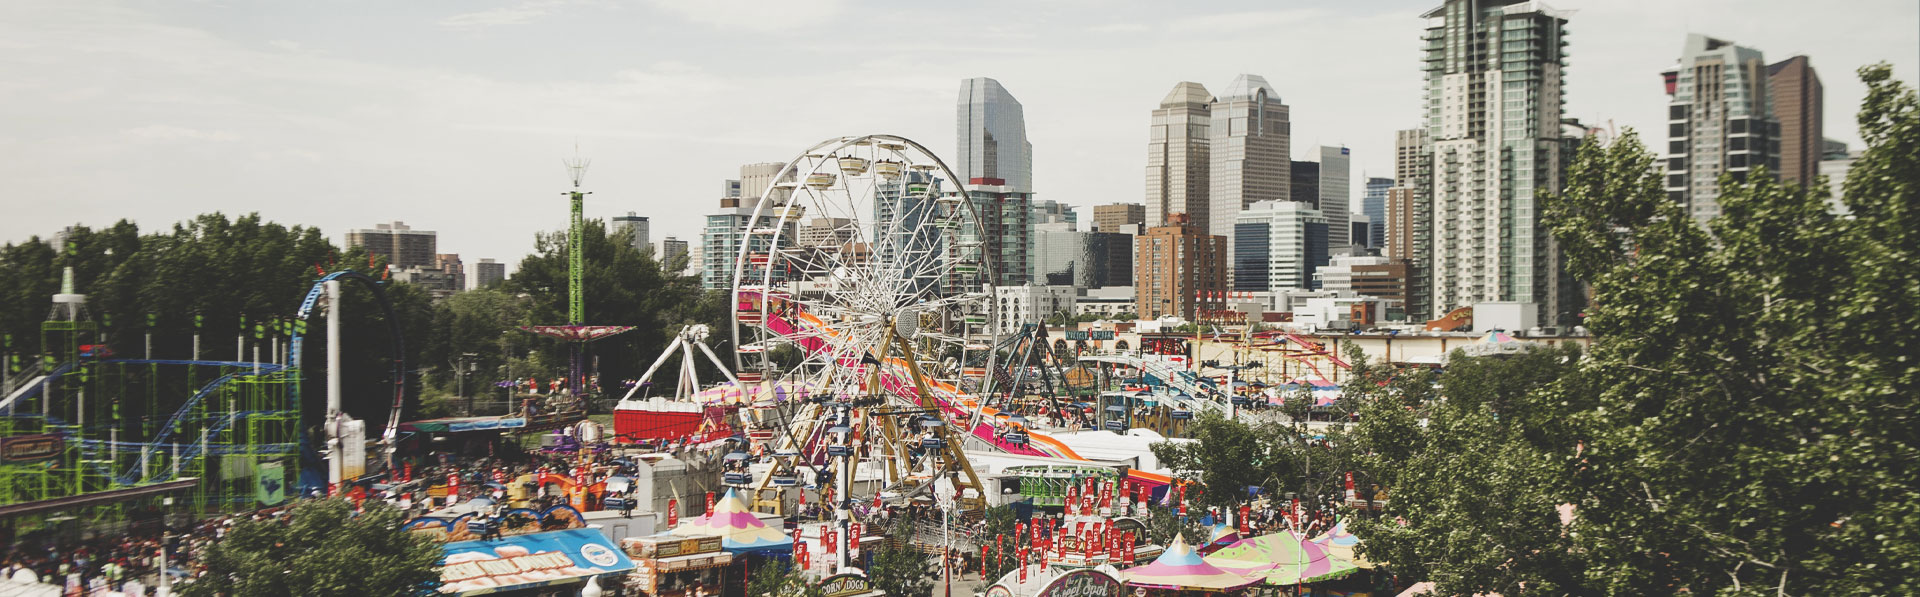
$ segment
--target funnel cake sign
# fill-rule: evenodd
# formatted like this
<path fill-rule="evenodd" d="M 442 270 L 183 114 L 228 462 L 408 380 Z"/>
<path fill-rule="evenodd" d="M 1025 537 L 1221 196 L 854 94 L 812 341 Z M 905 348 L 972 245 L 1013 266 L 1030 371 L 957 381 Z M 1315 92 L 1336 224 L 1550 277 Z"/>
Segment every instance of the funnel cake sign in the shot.
<path fill-rule="evenodd" d="M 632 561 L 610 545 L 602 535 L 589 528 L 514 536 L 499 540 L 464 541 L 444 545 L 445 555 L 440 571 L 443 593 L 475 595 L 574 581 L 586 576 L 622 572 L 634 568 Z"/>

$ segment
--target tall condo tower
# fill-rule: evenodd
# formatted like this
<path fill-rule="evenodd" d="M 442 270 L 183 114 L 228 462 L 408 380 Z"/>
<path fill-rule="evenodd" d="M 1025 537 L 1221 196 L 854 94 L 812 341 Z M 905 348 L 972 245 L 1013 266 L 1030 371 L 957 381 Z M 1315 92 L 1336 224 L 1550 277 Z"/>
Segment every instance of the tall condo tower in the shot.
<path fill-rule="evenodd" d="M 1689 33 L 1678 64 L 1662 73 L 1669 100 L 1668 113 L 1667 190 L 1670 198 L 1682 204 L 1693 217 L 1703 222 L 1719 216 L 1719 179 L 1724 173 L 1742 181 L 1754 168 L 1765 166 L 1772 172 L 1778 173 L 1778 128 L 1769 103 L 1768 67 L 1760 51 L 1703 35 Z"/>
<path fill-rule="evenodd" d="M 1227 254 L 1232 254 L 1232 237 L 1238 214 L 1256 201 L 1301 199 L 1311 201 L 1315 198 L 1294 198 L 1290 196 L 1291 169 L 1289 109 L 1265 79 L 1259 75 L 1241 74 L 1225 87 L 1211 106 L 1209 134 L 1210 144 L 1209 189 L 1210 213 L 1203 229 L 1207 234 L 1228 237 Z"/>
<path fill-rule="evenodd" d="M 1530 302 L 1546 317 L 1560 312 L 1558 253 L 1546 228 L 1540 224 L 1538 193 L 1560 191 L 1563 171 L 1562 139 L 1563 77 L 1567 15 L 1535 0 L 1448 0 L 1423 15 L 1429 22 L 1423 39 L 1427 126 L 1431 144 L 1432 258 L 1432 312 L 1413 315 L 1431 317 L 1450 309 L 1490 301 Z"/>
<path fill-rule="evenodd" d="M 1000 179 L 1012 193 L 1032 193 L 1032 147 L 1025 134 L 1023 106 L 997 81 L 990 78 L 973 78 L 962 81 L 957 102 L 957 171 L 971 180 L 958 182 L 965 184 L 976 178 Z"/>
<path fill-rule="evenodd" d="M 1146 176 L 1145 227 L 1166 226 L 1168 214 L 1187 213 L 1189 220 L 1204 230 L 1208 227 L 1209 203 L 1209 132 L 1212 97 L 1200 83 L 1182 82 L 1174 86 L 1152 114 Z"/>

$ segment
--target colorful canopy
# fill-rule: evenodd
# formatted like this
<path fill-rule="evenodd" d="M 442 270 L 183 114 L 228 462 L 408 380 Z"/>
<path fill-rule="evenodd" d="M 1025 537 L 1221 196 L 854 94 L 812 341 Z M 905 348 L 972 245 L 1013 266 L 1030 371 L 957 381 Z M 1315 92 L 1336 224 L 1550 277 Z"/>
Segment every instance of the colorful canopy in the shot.
<path fill-rule="evenodd" d="M 1175 540 L 1160 557 L 1148 565 L 1121 571 L 1126 584 L 1137 587 L 1211 591 L 1228 591 L 1258 583 L 1261 579 L 1257 577 L 1251 579 L 1218 568 L 1206 562 L 1181 538 L 1176 535 Z"/>
<path fill-rule="evenodd" d="M 1352 563 L 1332 556 L 1324 548 L 1289 531 L 1247 539 L 1205 557 L 1206 562 L 1220 569 L 1256 580 L 1265 580 L 1268 584 L 1287 585 L 1336 578 L 1353 572 L 1356 568 Z"/>
<path fill-rule="evenodd" d="M 722 538 L 722 548 L 726 551 L 736 553 L 791 550 L 792 539 L 778 529 L 769 527 L 750 511 L 731 488 L 723 499 L 716 501 L 714 510 L 706 515 L 684 521 L 668 533 L 675 536 L 718 536 Z"/>
<path fill-rule="evenodd" d="M 1204 555 L 1211 552 L 1231 545 L 1238 542 L 1242 539 L 1236 528 L 1229 526 L 1222 521 L 1214 525 L 1209 534 L 1206 545 L 1196 550 Z"/>
<path fill-rule="evenodd" d="M 1362 569 L 1373 569 L 1375 565 L 1354 553 L 1360 542 L 1359 538 L 1347 531 L 1345 520 L 1341 519 L 1330 531 L 1312 539 L 1311 543 L 1320 546 L 1333 556 L 1345 560 Z"/>
<path fill-rule="evenodd" d="M 586 342 L 626 332 L 632 330 L 636 326 L 599 326 L 577 325 L 554 325 L 552 326 L 518 326 L 522 330 L 539 335 L 572 342 Z"/>

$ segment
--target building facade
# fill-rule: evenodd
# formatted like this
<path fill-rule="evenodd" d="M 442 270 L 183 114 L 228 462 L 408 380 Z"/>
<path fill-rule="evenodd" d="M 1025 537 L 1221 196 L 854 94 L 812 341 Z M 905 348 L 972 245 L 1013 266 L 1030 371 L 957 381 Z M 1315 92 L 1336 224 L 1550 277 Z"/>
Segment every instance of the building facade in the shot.
<path fill-rule="evenodd" d="M 1344 147 L 1320 146 L 1319 151 L 1319 176 L 1318 193 L 1315 199 L 1315 206 L 1327 220 L 1329 251 L 1342 249 L 1352 244 L 1363 244 L 1350 237 L 1348 225 L 1351 196 L 1351 163 L 1350 148 Z"/>
<path fill-rule="evenodd" d="M 631 246 L 636 250 L 644 252 L 651 247 L 649 218 L 644 216 L 637 216 L 635 212 L 629 212 L 623 216 L 615 216 L 612 220 L 614 232 L 620 235 L 627 235 Z"/>
<path fill-rule="evenodd" d="M 1129 287 L 1133 285 L 1136 234 L 1100 231 L 1087 233 L 1085 261 L 1091 274 L 1087 287 L 1098 288 Z"/>
<path fill-rule="evenodd" d="M 993 282 L 998 286 L 1021 286 L 1029 283 L 1034 279 L 1030 254 L 1033 249 L 1031 214 L 1032 193 L 1015 192 L 1004 180 L 989 178 L 974 178 L 967 187 L 976 213 L 980 215 L 982 232 L 986 236 L 982 244 L 983 253 L 992 260 Z"/>
<path fill-rule="evenodd" d="M 1327 251 L 1330 226 L 1324 215 L 1304 201 L 1264 201 L 1255 203 L 1239 214 L 1232 251 L 1235 275 L 1232 281 L 1233 290 L 1259 292 L 1283 289 L 1307 289 L 1315 286 L 1315 272 L 1328 261 Z"/>
<path fill-rule="evenodd" d="M 1136 314 L 1144 318 L 1157 318 L 1168 314 L 1193 321 L 1205 305 L 1203 297 L 1221 296 L 1227 289 L 1227 241 L 1224 236 L 1210 235 L 1188 224 L 1185 214 L 1174 214 L 1169 225 L 1150 228 L 1137 239 L 1135 264 Z"/>
<path fill-rule="evenodd" d="M 1778 176 L 1782 179 L 1795 182 L 1804 186 L 1813 184 L 1819 172 L 1820 162 L 1825 156 L 1823 130 L 1824 88 L 1808 57 L 1801 54 L 1768 66 L 1769 101 L 1779 126 Z"/>
<path fill-rule="evenodd" d="M 1362 212 L 1369 220 L 1369 236 L 1365 243 L 1367 247 L 1384 251 L 1386 244 L 1385 224 L 1387 220 L 1387 212 L 1386 203 L 1387 191 L 1395 185 L 1394 178 L 1368 177 L 1362 201 Z"/>
<path fill-rule="evenodd" d="M 1068 223 L 1077 229 L 1078 217 L 1074 206 L 1056 201 L 1046 200 L 1037 200 L 1032 203 L 1030 221 L 1035 225 L 1054 223 Z"/>
<path fill-rule="evenodd" d="M 1290 199 L 1290 110 L 1265 79 L 1257 75 L 1242 74 L 1222 90 L 1210 108 L 1209 140 L 1209 212 L 1202 224 L 1209 235 L 1228 237 L 1230 251 L 1239 212 L 1256 201 Z"/>
<path fill-rule="evenodd" d="M 1093 220 L 1091 231 L 1096 232 L 1121 232 L 1126 230 L 1125 225 L 1138 225 L 1144 227 L 1146 220 L 1146 206 L 1142 204 L 1122 203 L 1115 203 L 1106 205 L 1094 206 L 1093 211 Z"/>
<path fill-rule="evenodd" d="M 769 251 L 772 245 L 772 235 L 750 233 L 753 227 L 774 227 L 777 219 L 765 213 L 755 222 L 752 207 L 730 207 L 706 216 L 706 225 L 702 233 L 702 257 L 701 272 L 703 287 L 710 289 L 733 289 L 736 266 L 744 244 L 748 246 L 747 253 L 761 253 Z M 777 234 L 785 238 L 793 238 L 797 228 L 793 222 L 786 222 Z"/>
<path fill-rule="evenodd" d="M 749 207 L 754 205 L 776 181 L 775 179 L 786 164 L 778 162 L 764 162 L 741 165 L 738 183 L 738 192 L 729 196 L 745 199 L 742 203 Z M 732 185 L 728 185 L 728 191 L 732 191 Z M 728 183 L 736 182 L 729 179 Z"/>
<path fill-rule="evenodd" d="M 447 274 L 449 288 L 456 292 L 467 290 L 467 278 L 465 268 L 459 254 L 436 254 L 435 261 L 435 268 L 439 269 Z"/>
<path fill-rule="evenodd" d="M 660 263 L 670 268 L 669 273 L 677 274 L 685 272 L 685 263 L 681 269 L 672 270 L 669 264 L 676 263 L 676 259 L 688 259 L 690 248 L 688 242 L 670 235 L 663 238 L 660 243 Z"/>
<path fill-rule="evenodd" d="M 1152 113 L 1146 179 L 1146 194 L 1140 223 L 1152 227 L 1165 225 L 1169 214 L 1182 213 L 1205 228 L 1209 213 L 1211 105 L 1214 99 L 1200 83 L 1182 81 L 1173 88 Z"/>
<path fill-rule="evenodd" d="M 1430 159 L 1431 237 L 1431 311 L 1423 316 L 1487 301 L 1524 301 L 1540 305 L 1539 313 L 1557 313 L 1561 297 L 1555 245 L 1539 218 L 1538 193 L 1560 191 L 1563 171 L 1562 111 L 1567 15 L 1533 0 L 1448 0 L 1422 16 L 1428 19 L 1423 48 Z"/>
<path fill-rule="evenodd" d="M 1382 227 L 1385 236 L 1384 255 L 1406 266 L 1407 284 L 1406 312 L 1423 320 L 1432 316 L 1432 243 L 1431 146 L 1427 128 L 1396 131 L 1395 144 L 1395 183 L 1388 189 L 1386 204 L 1387 219 Z"/>
<path fill-rule="evenodd" d="M 1069 316 L 1075 315 L 1076 289 L 1071 286 L 1037 285 L 1022 285 L 1009 287 L 995 287 L 995 296 L 999 302 L 998 311 L 999 316 L 995 326 L 999 334 L 1008 334 L 1020 331 L 1025 324 L 1041 324 L 1048 318 L 1063 314 Z"/>
<path fill-rule="evenodd" d="M 362 247 L 371 255 L 385 258 L 390 265 L 396 268 L 409 267 L 434 267 L 437 253 L 437 233 L 433 231 L 414 230 L 400 220 L 387 224 L 377 224 L 374 229 L 351 230 L 346 233 L 345 244 L 351 247 Z"/>
<path fill-rule="evenodd" d="M 977 178 L 998 179 L 1013 193 L 1033 193 L 1031 147 L 1026 135 L 1023 106 L 996 80 L 989 78 L 974 78 L 962 81 L 957 104 L 957 161 L 955 169 L 959 175 L 972 179 Z"/>
<path fill-rule="evenodd" d="M 1034 224 L 1034 249 L 1031 254 L 1034 265 L 1034 284 L 1080 288 L 1091 288 L 1093 275 L 1092 264 L 1088 262 L 1087 245 L 1088 233 L 1074 230 L 1072 223 L 1057 222 Z"/>
<path fill-rule="evenodd" d="M 491 258 L 482 258 L 475 266 L 473 287 L 477 289 L 482 288 L 487 288 L 504 281 L 506 277 L 506 264 L 498 262 Z"/>
<path fill-rule="evenodd" d="M 1722 174 L 1741 180 L 1758 167 L 1779 171 L 1776 151 L 1778 126 L 1769 104 L 1768 67 L 1760 51 L 1699 34 L 1688 35 L 1679 63 L 1663 73 L 1669 99 L 1666 189 L 1670 198 L 1683 206 L 1690 215 L 1703 222 L 1719 216 L 1719 182 Z"/>

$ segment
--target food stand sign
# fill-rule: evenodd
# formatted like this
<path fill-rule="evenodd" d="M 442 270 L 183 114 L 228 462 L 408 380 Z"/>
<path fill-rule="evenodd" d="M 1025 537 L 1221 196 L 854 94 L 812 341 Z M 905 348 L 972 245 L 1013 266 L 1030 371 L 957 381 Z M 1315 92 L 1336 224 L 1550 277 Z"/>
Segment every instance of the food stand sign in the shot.
<path fill-rule="evenodd" d="M 1119 580 L 1103 572 L 1090 569 L 1082 569 L 1069 572 L 1055 579 L 1038 593 L 1036 597 L 1120 597 L 1125 594 L 1125 588 Z"/>
<path fill-rule="evenodd" d="M 872 591 L 871 584 L 868 578 L 855 574 L 839 574 L 825 578 L 820 585 L 825 597 L 848 597 L 865 594 Z"/>

